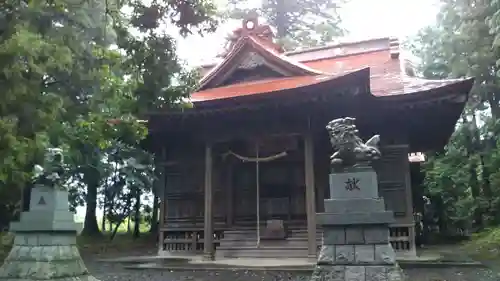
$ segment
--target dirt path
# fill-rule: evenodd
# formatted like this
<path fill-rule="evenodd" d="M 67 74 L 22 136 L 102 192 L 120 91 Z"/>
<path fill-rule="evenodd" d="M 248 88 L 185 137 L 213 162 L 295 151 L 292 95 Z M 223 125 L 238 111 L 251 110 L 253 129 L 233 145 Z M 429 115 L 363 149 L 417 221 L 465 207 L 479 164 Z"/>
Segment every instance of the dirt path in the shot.
<path fill-rule="evenodd" d="M 265 281 L 298 280 L 309 280 L 310 276 L 296 273 L 272 271 L 273 272 L 239 270 L 201 271 L 135 270 L 126 270 L 120 264 L 112 263 L 97 262 L 93 259 L 86 258 L 86 264 L 93 275 L 102 281 L 113 281 L 117 280 L 124 281 L 179 281 L 183 280 L 204 281 Z M 488 269 L 472 268 L 439 268 L 423 269 L 408 269 L 404 271 L 409 277 L 408 281 L 496 281 L 500 280 L 500 275 Z"/>
<path fill-rule="evenodd" d="M 82 255 L 87 266 L 93 275 L 102 281 L 112 281 L 116 280 L 125 281 L 179 281 L 183 280 L 202 281 L 265 281 L 298 280 L 309 280 L 310 276 L 296 273 L 272 271 L 273 272 L 258 271 L 236 270 L 204 271 L 203 270 L 195 271 L 143 270 L 125 270 L 121 264 L 114 263 L 96 262 L 99 258 L 151 255 L 155 254 L 155 245 L 145 245 L 124 251 L 117 249 L 105 253 L 87 252 L 83 248 Z M 406 269 L 405 272 L 409 277 L 408 281 L 496 281 L 500 280 L 500 274 L 489 269 L 479 268 L 432 268 Z M 463 260 L 469 259 L 466 254 L 462 252 L 455 246 L 446 246 L 441 248 L 437 247 L 431 251 L 437 251 L 444 255 L 446 259 Z"/>

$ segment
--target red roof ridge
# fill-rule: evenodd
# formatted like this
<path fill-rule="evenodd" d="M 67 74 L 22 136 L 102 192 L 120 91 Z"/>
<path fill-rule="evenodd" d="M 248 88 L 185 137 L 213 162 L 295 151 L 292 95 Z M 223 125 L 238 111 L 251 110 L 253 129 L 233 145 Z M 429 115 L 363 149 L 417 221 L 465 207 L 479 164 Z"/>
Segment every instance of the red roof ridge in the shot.
<path fill-rule="evenodd" d="M 391 57 L 394 59 L 398 59 L 400 54 L 399 39 L 396 37 L 376 37 L 376 38 L 357 40 L 353 40 L 341 42 L 310 48 L 306 48 L 280 53 L 280 57 L 288 59 L 297 63 L 301 63 L 310 62 L 318 60 L 330 59 L 337 58 L 361 55 L 367 53 L 386 50 L 390 50 Z M 299 57 L 306 54 L 316 52 L 331 50 L 331 49 L 347 47 L 359 45 L 370 44 L 370 43 L 378 45 L 377 47 L 366 48 L 359 50 L 355 50 L 341 54 L 329 54 L 317 55 L 311 58 L 294 58 L 297 56 Z M 212 68 L 221 62 L 219 61 L 215 62 L 205 63 L 197 66 L 201 68 Z"/>
<path fill-rule="evenodd" d="M 310 52 L 313 51 L 329 49 L 334 48 L 342 47 L 367 43 L 377 41 L 386 41 L 393 40 L 393 39 L 397 40 L 397 38 L 395 37 L 390 37 L 386 36 L 384 37 L 377 37 L 365 39 L 357 40 L 349 40 L 337 42 L 320 46 L 314 47 L 303 48 L 301 49 L 284 52 L 285 55 L 292 55 Z"/>

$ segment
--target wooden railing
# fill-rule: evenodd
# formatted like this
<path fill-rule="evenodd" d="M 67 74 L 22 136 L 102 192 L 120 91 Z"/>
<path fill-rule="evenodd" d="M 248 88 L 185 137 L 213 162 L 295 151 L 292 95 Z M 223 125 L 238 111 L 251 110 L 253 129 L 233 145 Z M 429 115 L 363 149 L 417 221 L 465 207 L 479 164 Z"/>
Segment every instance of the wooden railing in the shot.
<path fill-rule="evenodd" d="M 160 230 L 160 241 L 164 241 L 160 245 L 160 251 L 183 255 L 190 254 L 197 254 L 202 253 L 204 248 L 203 229 L 195 228 L 189 229 L 184 229 L 168 230 L 164 229 Z M 414 234 L 414 224 L 398 224 L 390 226 L 390 242 L 394 250 L 397 252 L 410 254 L 415 251 Z M 214 246 L 216 250 L 219 245 L 224 233 L 222 229 L 214 231 Z"/>
<path fill-rule="evenodd" d="M 390 242 L 393 248 L 397 252 L 410 252 L 415 251 L 414 246 L 415 248 L 414 237 L 414 224 L 399 224 L 397 225 L 391 225 L 390 230 Z"/>
<path fill-rule="evenodd" d="M 160 241 L 164 242 L 160 244 L 160 251 L 168 252 L 172 254 L 195 254 L 203 252 L 204 246 L 204 235 L 203 230 L 199 229 L 186 229 L 182 230 L 180 229 L 175 231 L 165 230 L 160 230 Z M 215 250 L 219 244 L 223 234 L 223 231 L 214 231 L 214 239 L 213 241 Z"/>

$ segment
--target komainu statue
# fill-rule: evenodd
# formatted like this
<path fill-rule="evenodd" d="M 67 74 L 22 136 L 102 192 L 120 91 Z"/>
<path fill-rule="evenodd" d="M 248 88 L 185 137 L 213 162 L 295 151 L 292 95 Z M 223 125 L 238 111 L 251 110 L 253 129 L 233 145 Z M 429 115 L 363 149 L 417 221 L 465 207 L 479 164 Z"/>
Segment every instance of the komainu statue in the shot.
<path fill-rule="evenodd" d="M 65 189 L 63 183 L 64 166 L 63 157 L 63 150 L 59 148 L 47 148 L 44 155 L 44 160 L 43 165 L 38 165 L 38 164 L 34 166 L 34 172 L 33 183 L 36 185 L 43 185 L 57 189 Z"/>
<path fill-rule="evenodd" d="M 378 145 L 380 139 L 380 135 L 375 135 L 365 143 L 361 139 L 358 135 L 358 130 L 355 124 L 356 119 L 351 117 L 347 117 L 345 118 L 341 118 L 330 121 L 326 127 L 329 133 L 330 141 L 334 150 L 335 151 L 331 157 L 331 165 L 334 170 L 341 170 L 352 167 L 363 166 L 370 166 L 373 161 L 379 159 L 381 155 Z"/>

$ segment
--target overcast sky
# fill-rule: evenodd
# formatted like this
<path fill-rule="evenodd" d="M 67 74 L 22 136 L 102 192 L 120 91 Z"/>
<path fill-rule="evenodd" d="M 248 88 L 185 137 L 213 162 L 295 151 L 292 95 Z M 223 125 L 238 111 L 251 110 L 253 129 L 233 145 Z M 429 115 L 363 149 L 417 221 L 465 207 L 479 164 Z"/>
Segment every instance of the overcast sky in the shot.
<path fill-rule="evenodd" d="M 395 36 L 401 39 L 413 35 L 421 28 L 433 23 L 438 10 L 435 0 L 351 0 L 340 11 L 343 21 L 343 25 L 349 32 L 348 39 L 354 40 L 388 36 Z M 225 36 L 242 24 L 239 22 L 230 22 L 219 27 L 218 31 L 204 37 L 196 36 L 192 36 L 178 41 L 178 54 L 191 65 L 197 65 L 211 61 L 215 55 L 220 52 L 225 40 Z M 261 0 L 248 0 L 250 6 L 258 6 Z M 215 0 L 223 5 L 224 0 Z"/>

